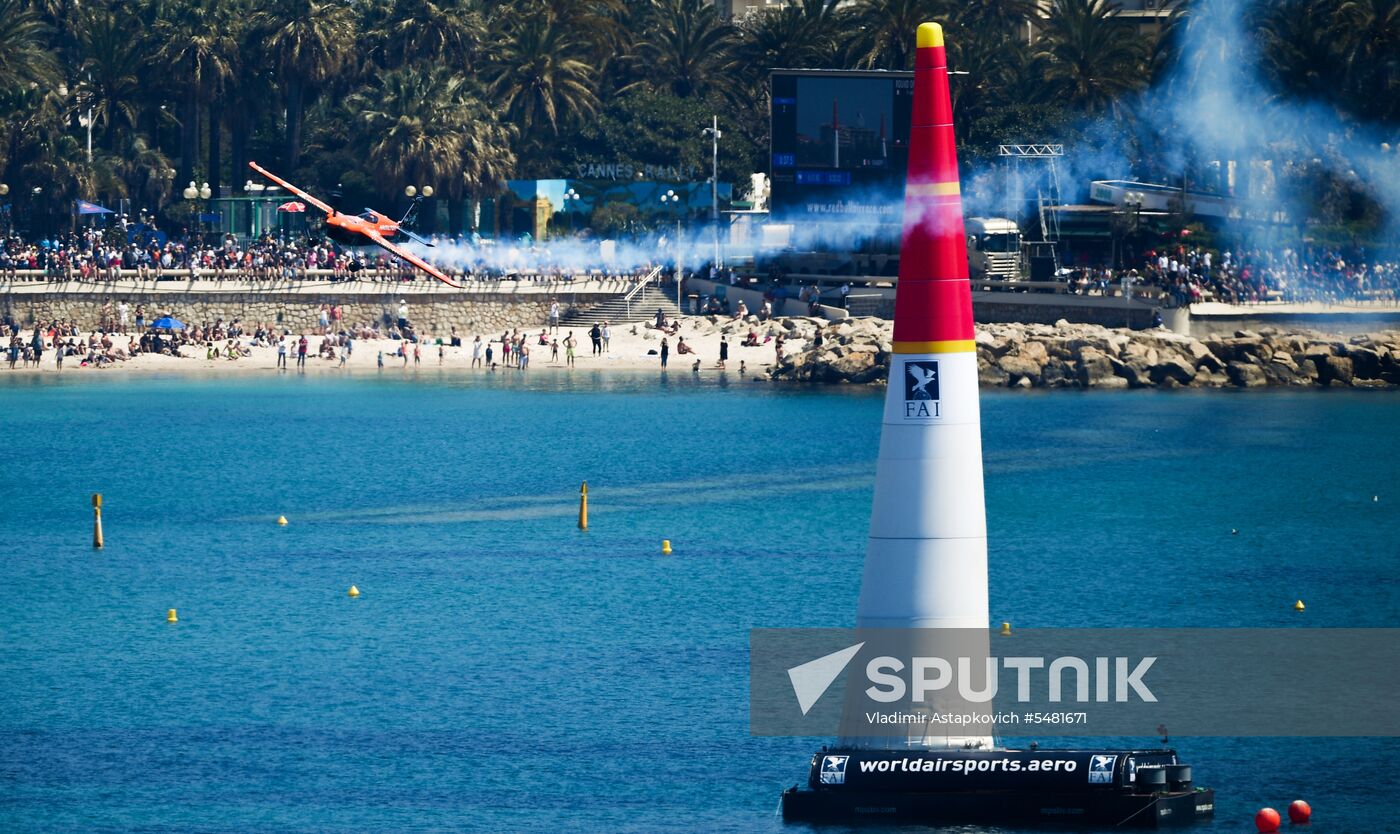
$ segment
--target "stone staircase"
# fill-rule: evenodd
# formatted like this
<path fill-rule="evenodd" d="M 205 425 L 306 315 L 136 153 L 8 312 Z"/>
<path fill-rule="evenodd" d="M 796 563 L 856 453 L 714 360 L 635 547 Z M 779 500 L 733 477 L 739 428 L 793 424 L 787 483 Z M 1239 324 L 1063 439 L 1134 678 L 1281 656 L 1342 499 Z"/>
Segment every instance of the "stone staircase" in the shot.
<path fill-rule="evenodd" d="M 632 297 L 629 304 L 623 293 L 585 311 L 570 311 L 562 317 L 561 324 L 586 327 L 605 321 L 612 323 L 647 321 L 654 319 L 657 309 L 661 308 L 668 320 L 681 314 L 675 300 L 675 284 L 659 287 L 649 284 Z"/>

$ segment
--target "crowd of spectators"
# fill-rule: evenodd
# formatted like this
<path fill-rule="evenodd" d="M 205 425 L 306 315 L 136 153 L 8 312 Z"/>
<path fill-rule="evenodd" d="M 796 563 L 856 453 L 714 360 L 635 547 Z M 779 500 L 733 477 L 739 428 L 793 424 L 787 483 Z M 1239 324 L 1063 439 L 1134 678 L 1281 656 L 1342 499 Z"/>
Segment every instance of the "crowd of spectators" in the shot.
<path fill-rule="evenodd" d="M 122 272 L 142 279 L 189 278 L 193 269 L 197 277 L 220 279 L 231 277 L 259 280 L 307 278 L 312 271 L 329 271 L 331 280 L 342 280 L 352 277 L 399 280 L 411 277 L 413 270 L 388 253 L 354 252 L 324 240 L 301 238 L 283 240 L 269 235 L 243 242 L 234 236 L 208 236 L 179 241 L 153 239 L 114 244 L 98 230 L 90 229 L 79 233 L 59 235 L 33 242 L 9 237 L 0 246 L 0 275 L 14 281 L 23 272 L 49 280 L 113 280 Z"/>
<path fill-rule="evenodd" d="M 1249 249 L 1238 252 L 1180 248 L 1148 252 L 1141 266 L 1128 269 L 1078 268 L 1067 271 L 1066 278 L 1071 294 L 1106 294 L 1111 286 L 1124 284 L 1158 288 L 1169 306 L 1180 307 L 1208 300 L 1237 305 L 1252 305 L 1269 302 L 1304 303 L 1379 302 L 1393 304 L 1400 300 L 1400 262 L 1370 257 L 1363 249 L 1351 252 L 1320 248 Z"/>
<path fill-rule="evenodd" d="M 310 278 L 335 281 L 350 279 L 396 281 L 432 280 L 387 251 L 368 248 L 351 249 L 322 238 L 304 237 L 284 238 L 268 235 L 242 242 L 234 235 L 192 236 L 182 240 L 163 240 L 152 237 L 115 244 L 97 228 L 30 241 L 13 236 L 0 241 L 0 279 L 65 280 L 101 281 L 134 276 L 142 280 L 185 279 L 300 280 Z M 479 245 L 468 249 L 462 239 L 435 237 L 433 242 L 452 254 L 452 259 L 465 261 L 447 269 L 477 281 L 524 280 L 543 282 L 570 281 L 585 273 L 590 277 L 635 278 L 655 270 L 655 264 L 645 264 L 629 270 L 584 269 L 553 259 L 548 245 L 510 244 L 495 252 Z"/>

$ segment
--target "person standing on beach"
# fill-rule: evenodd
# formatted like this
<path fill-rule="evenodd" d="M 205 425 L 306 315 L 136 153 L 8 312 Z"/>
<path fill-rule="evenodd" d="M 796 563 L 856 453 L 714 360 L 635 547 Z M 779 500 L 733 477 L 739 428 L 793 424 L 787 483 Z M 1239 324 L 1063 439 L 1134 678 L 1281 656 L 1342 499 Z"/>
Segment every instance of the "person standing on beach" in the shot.
<path fill-rule="evenodd" d="M 383 351 L 379 350 L 377 356 L 377 365 L 378 369 L 382 371 L 384 367 L 384 360 Z"/>
<path fill-rule="evenodd" d="M 575 350 L 576 342 L 570 330 L 564 341 L 566 352 L 566 367 L 575 367 Z"/>
<path fill-rule="evenodd" d="M 440 343 L 438 344 L 439 362 L 440 366 L 444 364 L 444 346 Z"/>
<path fill-rule="evenodd" d="M 610 328 L 609 324 L 606 320 L 602 322 L 601 330 L 602 350 L 605 353 L 610 351 Z"/>
<path fill-rule="evenodd" d="M 401 299 L 399 303 L 397 320 L 398 326 L 401 331 L 407 328 L 408 324 L 408 308 L 405 300 Z"/>
<path fill-rule="evenodd" d="M 55 340 L 56 370 L 61 372 L 65 350 L 61 341 L 57 339 Z"/>
<path fill-rule="evenodd" d="M 472 356 L 471 367 L 474 368 L 481 364 L 482 352 L 481 336 L 477 335 L 474 340 L 472 347 Z"/>
<path fill-rule="evenodd" d="M 277 352 L 277 363 L 276 367 L 283 369 L 287 369 L 287 342 L 285 333 L 278 341 Z"/>
<path fill-rule="evenodd" d="M 508 332 L 502 334 L 501 341 L 502 346 L 501 359 L 502 363 L 508 366 L 510 362 L 511 342 Z"/>
<path fill-rule="evenodd" d="M 126 334 L 127 332 L 129 307 L 126 301 L 123 300 L 118 303 L 118 310 L 121 333 Z"/>
<path fill-rule="evenodd" d="M 551 352 L 550 363 L 557 363 L 559 356 L 559 344 L 557 338 L 550 341 Z"/>
<path fill-rule="evenodd" d="M 722 335 L 719 346 L 719 359 L 717 365 L 721 369 L 725 368 L 728 357 L 729 346 L 726 338 Z"/>
<path fill-rule="evenodd" d="M 518 352 L 520 363 L 519 367 L 522 371 L 528 369 L 529 359 L 529 349 L 528 345 L 522 342 L 519 348 Z"/>
<path fill-rule="evenodd" d="M 306 361 L 306 357 L 308 345 L 308 341 L 305 334 L 301 334 L 297 344 L 297 356 L 298 368 L 304 370 Z"/>
<path fill-rule="evenodd" d="M 489 369 L 492 365 L 493 355 L 493 349 L 488 342 L 485 347 L 485 364 Z"/>
<path fill-rule="evenodd" d="M 551 300 L 548 317 L 549 319 L 549 324 L 552 333 L 557 333 L 559 328 L 560 318 L 560 307 L 557 298 Z"/>
<path fill-rule="evenodd" d="M 661 341 L 660 350 L 660 358 L 662 370 L 667 367 L 669 354 L 669 348 L 668 341 L 664 336 Z"/>
<path fill-rule="evenodd" d="M 135 309 L 135 317 L 136 329 L 139 331 L 144 331 L 144 305 L 138 304 Z"/>
<path fill-rule="evenodd" d="M 33 360 L 37 368 L 39 364 L 45 344 L 44 336 L 38 325 L 36 325 L 31 340 L 31 346 L 33 350 Z"/>
<path fill-rule="evenodd" d="M 599 325 L 595 323 L 590 330 L 589 333 L 592 345 L 592 355 L 597 356 L 602 354 L 602 345 L 601 330 Z"/>
<path fill-rule="evenodd" d="M 413 358 L 415 366 L 421 365 L 421 344 L 415 341 L 413 349 Z"/>

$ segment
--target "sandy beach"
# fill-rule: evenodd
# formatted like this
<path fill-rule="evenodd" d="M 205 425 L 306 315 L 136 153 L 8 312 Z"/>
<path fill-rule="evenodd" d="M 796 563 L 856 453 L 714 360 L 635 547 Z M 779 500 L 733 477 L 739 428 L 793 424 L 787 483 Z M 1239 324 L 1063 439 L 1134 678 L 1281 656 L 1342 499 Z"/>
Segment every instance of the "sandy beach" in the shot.
<path fill-rule="evenodd" d="M 702 372 L 717 370 L 722 337 L 729 342 L 727 370 L 736 372 L 741 364 L 758 375 L 776 362 L 774 343 L 778 333 L 793 333 L 780 320 L 754 325 L 724 318 L 713 323 L 706 317 L 682 318 L 678 335 L 695 353 L 678 354 L 676 338 L 640 323 L 614 324 L 606 353 L 594 356 L 587 326 L 571 328 L 564 324 L 548 338 L 559 340 L 558 359 L 551 359 L 551 347 L 538 344 L 541 328 L 527 330 L 530 352 L 529 371 L 567 368 L 564 340 L 571 331 L 577 342 L 574 367 L 579 370 L 659 371 L 661 338 L 666 338 L 670 348 L 668 369 L 689 371 L 699 358 Z M 7 359 L 0 363 L 0 374 L 25 374 L 102 375 L 116 373 L 185 373 L 203 375 L 273 372 L 277 371 L 277 347 L 250 347 L 252 340 L 244 336 L 238 342 L 251 354 L 237 359 L 206 359 L 207 348 L 192 345 L 181 349 L 188 357 L 146 354 L 98 367 L 81 365 L 78 356 L 66 356 L 60 372 L 51 349 L 46 350 L 39 366 L 18 364 L 10 371 Z M 414 343 L 408 343 L 408 360 L 396 355 L 401 343 L 391 339 L 356 339 L 343 367 L 339 357 L 328 359 L 315 355 L 323 337 L 307 332 L 308 350 L 305 372 L 316 374 L 378 372 L 378 356 L 382 351 L 385 373 L 436 367 L 472 371 L 472 341 L 477 334 L 490 347 L 498 371 L 518 372 L 501 364 L 501 333 L 464 334 L 462 347 L 439 346 L 434 338 L 424 339 L 417 364 L 413 357 Z M 782 344 L 786 356 L 806 347 L 806 340 L 789 335 Z M 759 347 L 740 346 L 751 327 L 757 331 L 761 342 L 767 336 L 774 337 Z M 287 361 L 289 370 L 296 373 L 295 340 L 300 334 L 292 333 Z M 794 319 L 798 332 L 811 332 L 813 319 Z M 128 337 L 115 334 L 116 345 L 125 346 Z"/>

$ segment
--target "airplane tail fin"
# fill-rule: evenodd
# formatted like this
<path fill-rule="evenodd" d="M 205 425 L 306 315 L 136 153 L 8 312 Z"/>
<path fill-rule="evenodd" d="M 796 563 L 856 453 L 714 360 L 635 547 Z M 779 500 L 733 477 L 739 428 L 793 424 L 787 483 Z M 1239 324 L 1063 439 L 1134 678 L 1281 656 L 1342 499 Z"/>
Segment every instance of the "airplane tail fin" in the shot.
<path fill-rule="evenodd" d="M 423 199 L 421 196 L 414 198 L 408 209 L 402 218 L 398 223 L 400 230 L 405 231 L 412 228 L 416 223 L 419 207 Z"/>

